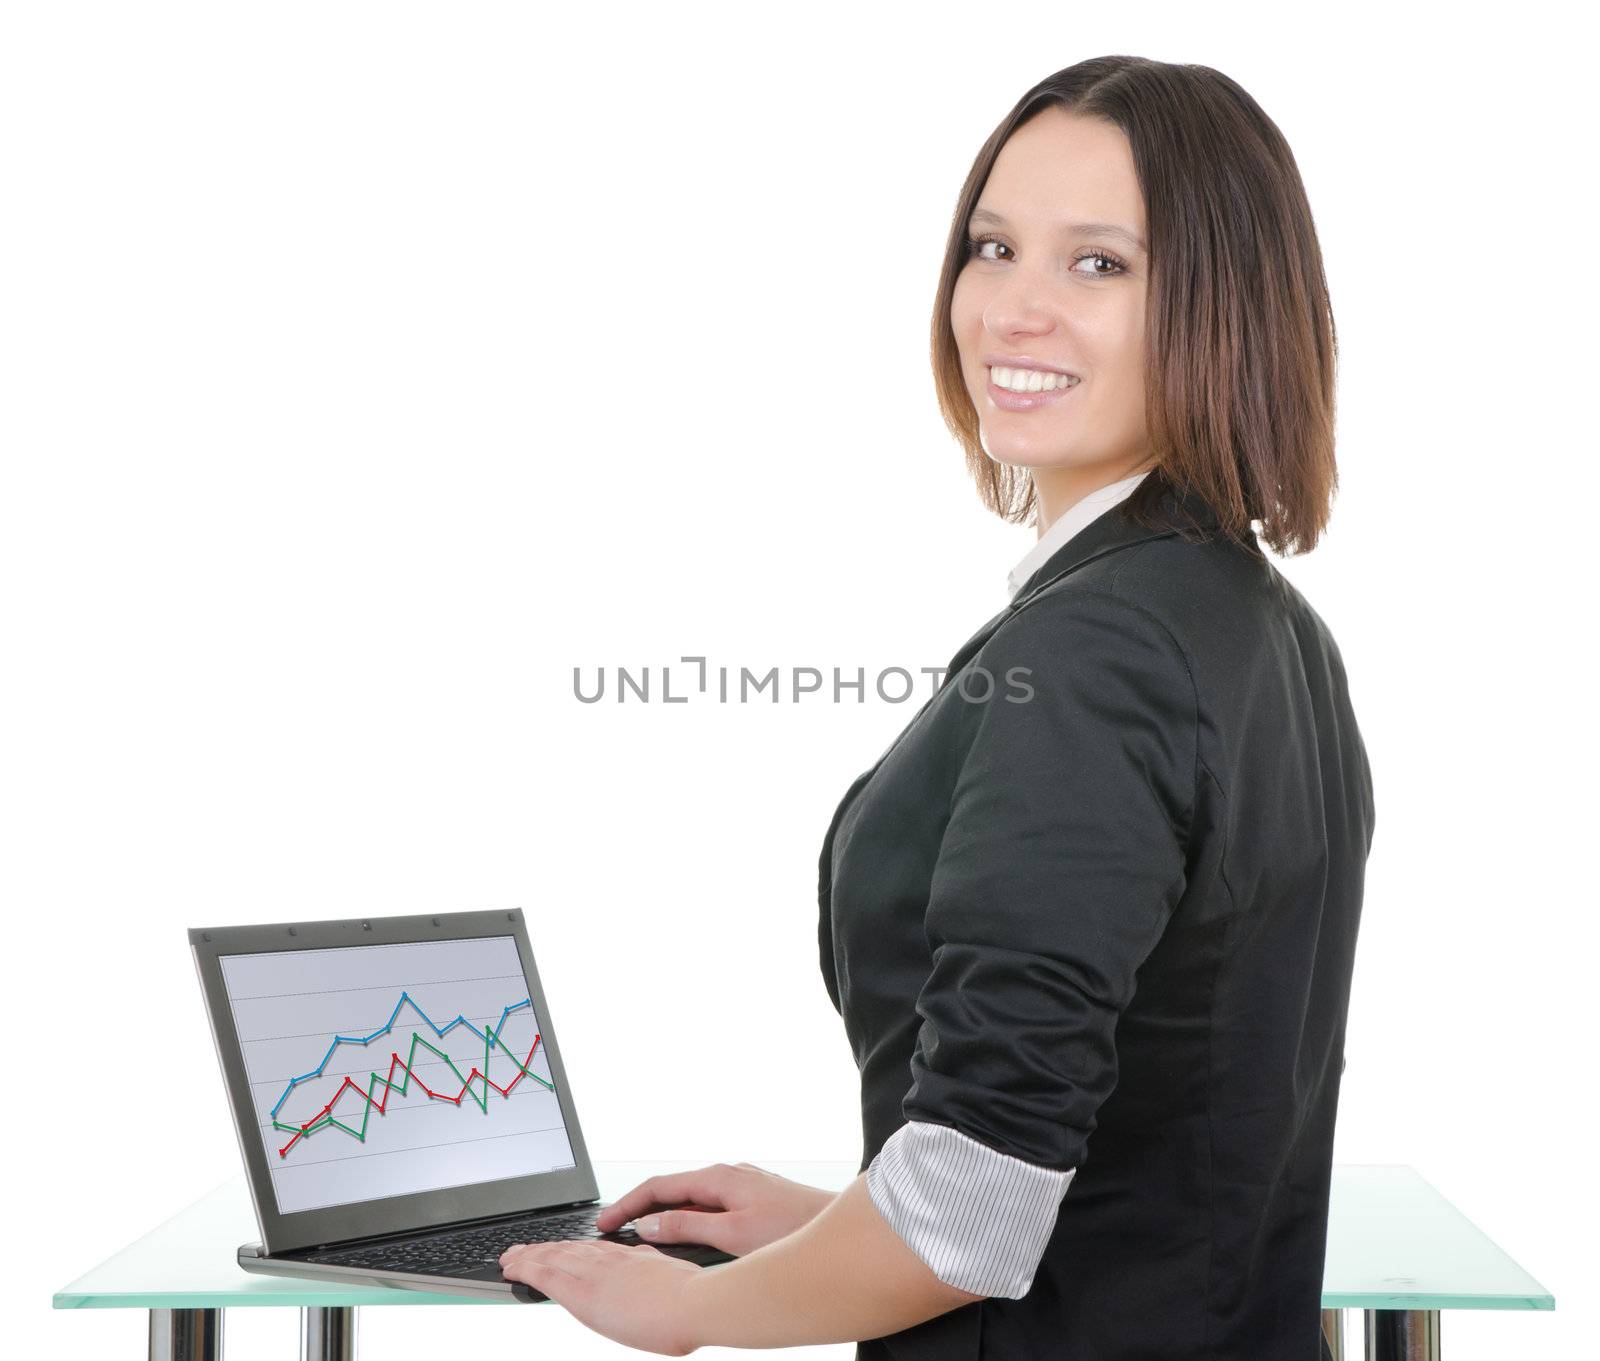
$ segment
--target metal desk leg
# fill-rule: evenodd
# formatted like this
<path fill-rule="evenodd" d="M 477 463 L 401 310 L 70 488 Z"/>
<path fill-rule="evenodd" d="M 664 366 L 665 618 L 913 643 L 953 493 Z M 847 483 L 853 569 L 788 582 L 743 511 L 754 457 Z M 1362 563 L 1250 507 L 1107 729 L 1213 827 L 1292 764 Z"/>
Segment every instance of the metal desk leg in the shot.
<path fill-rule="evenodd" d="M 306 1307 L 301 1309 L 301 1361 L 356 1361 L 356 1307 Z"/>
<path fill-rule="evenodd" d="M 173 1309 L 152 1308 L 149 1312 L 148 1361 L 221 1361 L 223 1353 L 223 1310 L 219 1308 Z"/>
<path fill-rule="evenodd" d="M 1333 1361 L 1346 1361 L 1346 1355 L 1344 1335 L 1344 1309 L 1323 1309 L 1322 1314 L 1322 1325 L 1324 1334 L 1327 1340 Z"/>
<path fill-rule="evenodd" d="M 1436 1310 L 1370 1310 L 1364 1310 L 1365 1352 L 1367 1361 L 1440 1361 L 1440 1312 Z"/>

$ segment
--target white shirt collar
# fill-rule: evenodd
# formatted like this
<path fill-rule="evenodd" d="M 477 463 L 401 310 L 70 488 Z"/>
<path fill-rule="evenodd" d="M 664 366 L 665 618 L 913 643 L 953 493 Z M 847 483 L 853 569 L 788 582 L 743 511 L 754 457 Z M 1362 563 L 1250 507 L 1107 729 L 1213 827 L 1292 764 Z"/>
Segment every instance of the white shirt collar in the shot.
<path fill-rule="evenodd" d="M 1148 474 L 1148 469 L 1089 493 L 1059 516 L 1011 571 L 1008 578 L 1009 596 L 1014 598 L 1032 575 L 1056 552 L 1092 521 L 1126 498 Z"/>

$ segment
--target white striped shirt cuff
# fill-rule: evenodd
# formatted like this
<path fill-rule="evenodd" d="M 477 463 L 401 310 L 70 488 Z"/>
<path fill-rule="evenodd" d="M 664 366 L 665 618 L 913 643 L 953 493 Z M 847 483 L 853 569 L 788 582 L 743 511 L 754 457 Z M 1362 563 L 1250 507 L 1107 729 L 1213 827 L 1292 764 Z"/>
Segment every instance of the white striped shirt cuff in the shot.
<path fill-rule="evenodd" d="M 895 1131 L 866 1170 L 869 1195 L 887 1222 L 943 1282 L 973 1294 L 1020 1299 L 1027 1294 L 1055 1224 L 1059 1207 L 1076 1170 L 1056 1171 L 1001 1153 L 951 1127 L 912 1120 Z"/>

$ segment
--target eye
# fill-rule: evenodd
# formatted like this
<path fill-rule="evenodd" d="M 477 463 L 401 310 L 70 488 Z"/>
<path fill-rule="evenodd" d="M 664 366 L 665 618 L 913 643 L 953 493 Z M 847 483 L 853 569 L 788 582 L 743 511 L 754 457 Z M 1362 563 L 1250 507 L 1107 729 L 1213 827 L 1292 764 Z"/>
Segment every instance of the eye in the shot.
<path fill-rule="evenodd" d="M 1009 250 L 1005 245 L 993 236 L 975 237 L 969 236 L 967 242 L 967 252 L 968 258 L 994 259 L 995 257 L 982 255 L 983 246 L 992 245 Z"/>
<path fill-rule="evenodd" d="M 1108 264 L 1112 267 L 1110 271 L 1093 270 L 1087 272 L 1092 276 L 1101 278 L 1113 277 L 1118 273 L 1125 273 L 1127 268 L 1121 260 L 1103 250 L 1095 249 L 1083 253 L 1075 258 L 1075 264 L 1087 260 L 1095 260 Z"/>
<path fill-rule="evenodd" d="M 1093 269 L 1086 272 L 1090 278 L 1109 278 L 1128 271 L 1124 261 L 1104 250 L 1096 248 L 1082 252 L 1074 260 L 1075 265 L 1085 260 L 1098 261 L 1105 265 L 1110 265 L 1110 269 Z M 967 255 L 969 259 L 978 258 L 994 261 L 1000 257 L 983 254 L 983 248 L 991 244 L 1000 249 L 1010 251 L 1009 247 L 993 236 L 969 237 L 967 241 Z"/>

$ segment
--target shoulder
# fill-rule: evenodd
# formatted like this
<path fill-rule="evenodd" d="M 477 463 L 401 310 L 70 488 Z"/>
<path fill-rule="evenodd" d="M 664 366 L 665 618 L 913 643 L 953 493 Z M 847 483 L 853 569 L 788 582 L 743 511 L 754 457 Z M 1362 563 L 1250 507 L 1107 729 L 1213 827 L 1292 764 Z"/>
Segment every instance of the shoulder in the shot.
<path fill-rule="evenodd" d="M 1035 662 L 1077 674 L 1110 667 L 1154 685 L 1187 691 L 1197 707 L 1208 676 L 1211 683 L 1260 649 L 1274 629 L 1274 619 L 1294 610 L 1294 592 L 1258 547 L 1218 537 L 1196 540 L 1168 534 L 1097 558 L 1032 595 L 998 628 L 977 659 L 988 668 Z"/>
<path fill-rule="evenodd" d="M 1060 789 L 1071 771 L 1072 788 L 1100 803 L 1116 803 L 1134 789 L 1157 793 L 1177 819 L 1197 798 L 1202 707 L 1190 659 L 1176 635 L 1149 605 L 1099 584 L 1065 580 L 1029 599 L 980 648 L 971 665 L 986 675 L 957 681 L 968 704 L 959 706 L 966 750 L 984 755 L 968 767 L 1009 784 L 1018 781 L 1030 788 Z"/>
<path fill-rule="evenodd" d="M 1098 598 L 1107 612 L 1120 606 L 1125 613 L 1166 634 L 1195 674 L 1213 675 L 1216 664 L 1243 660 L 1259 650 L 1287 614 L 1297 613 L 1297 594 L 1259 546 L 1217 537 L 1195 541 L 1174 535 L 1142 543 L 1088 565 L 1088 570 L 1064 578 L 1051 589 L 1063 594 Z"/>
<path fill-rule="evenodd" d="M 973 716 L 979 724 L 1001 722 L 1045 733 L 1102 731 L 1132 742 L 1135 732 L 1163 732 L 1175 754 L 1196 739 L 1201 705 L 1191 660 L 1181 641 L 1160 614 L 1143 601 L 1094 582 L 1068 580 L 1031 598 L 1000 626 L 974 657 L 972 665 L 985 674 L 979 691 L 1021 699 L 1013 704 L 977 706 L 986 711 L 1005 710 L 998 718 L 990 711 Z"/>
<path fill-rule="evenodd" d="M 991 668 L 1001 664 L 1034 664 L 1069 675 L 1086 675 L 1097 669 L 1137 670 L 1157 680 L 1192 691 L 1193 679 L 1188 651 L 1163 601 L 1146 593 L 1125 591 L 1099 576 L 1080 580 L 1069 578 L 1050 586 L 1025 602 L 996 630 L 975 659 Z"/>

